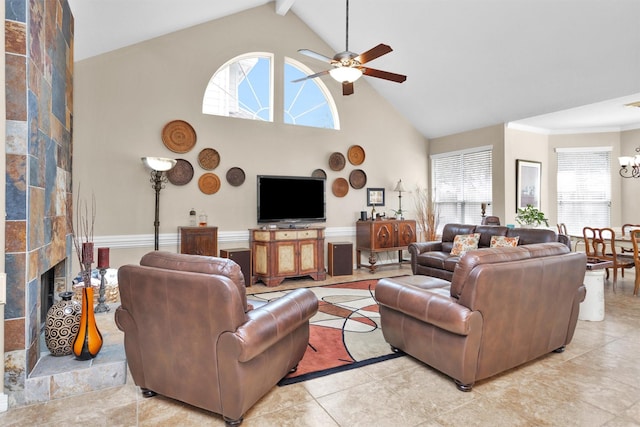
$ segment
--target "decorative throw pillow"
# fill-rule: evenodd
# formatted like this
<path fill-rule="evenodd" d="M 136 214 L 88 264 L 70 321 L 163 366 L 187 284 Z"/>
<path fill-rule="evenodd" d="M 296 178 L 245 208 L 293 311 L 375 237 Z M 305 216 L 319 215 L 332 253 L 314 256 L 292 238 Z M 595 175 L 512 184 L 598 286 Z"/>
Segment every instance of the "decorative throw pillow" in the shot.
<path fill-rule="evenodd" d="M 492 236 L 490 244 L 490 248 L 499 247 L 516 247 L 518 244 L 519 236 L 512 237 L 500 236 Z"/>
<path fill-rule="evenodd" d="M 468 251 L 471 250 L 477 249 L 480 236 L 480 233 L 473 233 L 475 234 L 460 235 L 456 235 L 454 239 L 453 246 L 451 251 L 451 255 L 454 256 L 458 255 L 461 256 Z"/>

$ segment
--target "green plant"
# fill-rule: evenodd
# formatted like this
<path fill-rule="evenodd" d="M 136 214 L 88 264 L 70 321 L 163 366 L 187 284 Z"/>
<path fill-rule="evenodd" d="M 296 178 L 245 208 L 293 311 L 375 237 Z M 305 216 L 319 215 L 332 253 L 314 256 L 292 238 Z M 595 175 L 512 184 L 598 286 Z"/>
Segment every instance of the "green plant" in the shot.
<path fill-rule="evenodd" d="M 519 208 L 516 217 L 516 221 L 521 225 L 539 226 L 543 224 L 548 227 L 549 226 L 547 217 L 545 219 L 545 214 L 532 206 L 533 205 L 528 204 L 525 208 Z"/>

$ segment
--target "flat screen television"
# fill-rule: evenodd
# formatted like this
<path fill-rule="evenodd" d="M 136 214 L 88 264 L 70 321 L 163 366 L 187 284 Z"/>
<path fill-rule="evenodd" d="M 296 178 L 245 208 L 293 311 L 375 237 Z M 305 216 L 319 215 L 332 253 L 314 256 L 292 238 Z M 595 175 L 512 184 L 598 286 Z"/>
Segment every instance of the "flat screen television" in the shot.
<path fill-rule="evenodd" d="M 279 176 L 257 175 L 257 223 L 278 223 L 282 226 L 294 227 L 298 224 L 306 224 L 326 221 L 325 198 L 325 179 L 312 177 Z"/>

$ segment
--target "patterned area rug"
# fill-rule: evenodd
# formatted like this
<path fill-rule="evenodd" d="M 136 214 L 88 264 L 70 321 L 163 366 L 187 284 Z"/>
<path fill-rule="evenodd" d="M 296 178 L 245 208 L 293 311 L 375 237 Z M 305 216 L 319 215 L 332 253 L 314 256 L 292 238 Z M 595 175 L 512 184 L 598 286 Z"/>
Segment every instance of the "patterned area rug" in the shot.
<path fill-rule="evenodd" d="M 317 295 L 319 302 L 319 311 L 310 321 L 310 339 L 305 355 L 298 365 L 298 369 L 280 381 L 279 386 L 291 384 L 355 368 L 401 356 L 404 353 L 394 353 L 384 339 L 380 325 L 378 306 L 374 298 L 374 291 L 378 279 L 308 288 Z M 247 296 L 250 302 L 256 307 L 269 301 L 280 297 L 291 291 L 280 291 Z"/>

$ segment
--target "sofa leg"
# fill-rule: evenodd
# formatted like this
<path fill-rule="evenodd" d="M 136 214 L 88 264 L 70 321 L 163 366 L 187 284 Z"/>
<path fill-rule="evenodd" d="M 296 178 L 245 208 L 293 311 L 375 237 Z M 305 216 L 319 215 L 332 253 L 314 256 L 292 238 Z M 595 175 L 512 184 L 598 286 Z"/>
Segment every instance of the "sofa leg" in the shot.
<path fill-rule="evenodd" d="M 225 420 L 225 425 L 231 427 L 235 426 L 239 426 L 243 421 L 243 418 L 241 417 L 238 419 L 232 419 L 223 416 L 224 422 Z"/>
<path fill-rule="evenodd" d="M 469 392 L 472 390 L 473 384 L 474 383 L 468 384 L 463 384 L 459 381 L 458 380 L 454 380 L 454 381 L 456 385 L 457 389 L 463 392 Z"/>
<path fill-rule="evenodd" d="M 400 349 L 391 345 L 391 350 L 395 353 L 402 353 L 404 352 Z"/>
<path fill-rule="evenodd" d="M 289 373 L 293 373 L 297 371 L 298 367 L 298 364 L 297 364 L 292 368 L 290 369 Z"/>
<path fill-rule="evenodd" d="M 565 350 L 565 346 L 562 346 L 558 348 L 552 351 L 555 353 L 563 353 Z"/>
<path fill-rule="evenodd" d="M 148 398 L 153 397 L 157 395 L 157 393 L 151 390 L 145 388 L 141 388 L 142 393 L 143 397 Z"/>

